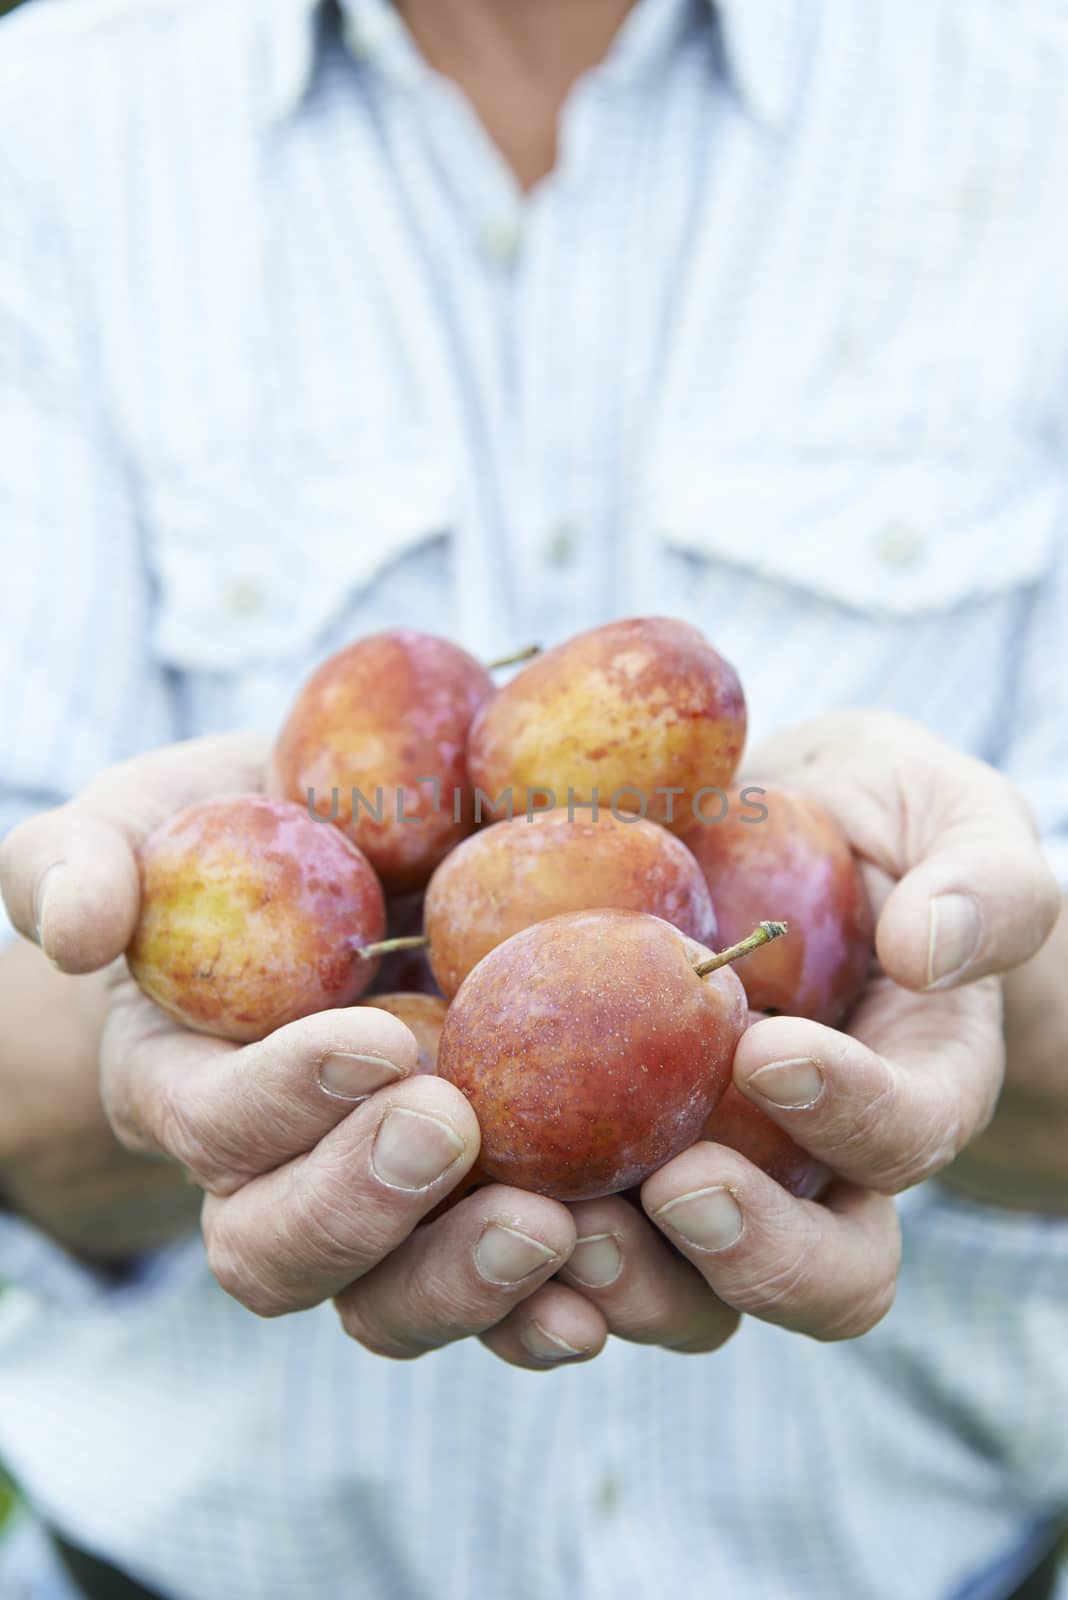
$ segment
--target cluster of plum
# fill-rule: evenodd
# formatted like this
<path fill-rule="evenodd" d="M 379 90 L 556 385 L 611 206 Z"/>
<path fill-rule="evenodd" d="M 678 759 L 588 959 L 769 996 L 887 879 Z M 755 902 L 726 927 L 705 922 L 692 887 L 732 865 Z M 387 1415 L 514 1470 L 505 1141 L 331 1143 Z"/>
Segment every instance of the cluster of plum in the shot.
<path fill-rule="evenodd" d="M 836 822 L 807 798 L 770 785 L 732 786 L 746 736 L 745 700 L 736 673 L 697 630 L 668 618 L 636 618 L 593 629 L 533 659 L 498 690 L 484 665 L 445 639 L 396 629 L 357 641 L 324 662 L 301 689 L 272 749 L 266 794 L 225 795 L 187 808 L 157 830 L 141 849 L 142 911 L 126 960 L 145 993 L 189 1028 L 250 1042 L 305 1014 L 358 1002 L 388 1009 L 413 1029 L 423 1069 L 452 1081 L 472 1102 L 483 1134 L 479 1160 L 460 1192 L 492 1179 L 570 1201 L 627 1191 L 701 1137 L 731 1145 L 797 1194 L 816 1196 L 828 1174 L 731 1084 L 732 1055 L 753 1013 L 790 1013 L 837 1025 L 860 995 L 872 960 L 872 914 L 857 864 Z"/>

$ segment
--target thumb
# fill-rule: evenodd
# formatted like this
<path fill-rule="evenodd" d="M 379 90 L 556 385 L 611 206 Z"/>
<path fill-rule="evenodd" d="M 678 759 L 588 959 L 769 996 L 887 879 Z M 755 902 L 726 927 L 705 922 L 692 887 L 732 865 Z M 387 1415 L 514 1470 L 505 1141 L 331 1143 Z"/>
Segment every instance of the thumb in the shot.
<path fill-rule="evenodd" d="M 945 762 L 931 791 L 928 813 L 919 820 L 903 876 L 887 899 L 877 922 L 876 948 L 887 975 L 910 990 L 943 989 L 1015 968 L 1035 954 L 1047 938 L 1059 914 L 1061 899 L 1058 884 L 1037 840 L 1034 822 L 1017 791 L 992 768 L 954 752 L 954 760 Z"/>
<path fill-rule="evenodd" d="M 261 790 L 268 742 L 256 735 L 208 737 L 170 746 L 107 769 L 73 800 L 14 829 L 0 847 L 0 889 L 13 925 L 28 938 L 35 941 L 60 970 L 70 973 L 94 972 L 119 956 L 130 942 L 139 912 L 140 882 L 136 851 L 148 834 L 166 818 L 196 800 L 229 791 Z"/>

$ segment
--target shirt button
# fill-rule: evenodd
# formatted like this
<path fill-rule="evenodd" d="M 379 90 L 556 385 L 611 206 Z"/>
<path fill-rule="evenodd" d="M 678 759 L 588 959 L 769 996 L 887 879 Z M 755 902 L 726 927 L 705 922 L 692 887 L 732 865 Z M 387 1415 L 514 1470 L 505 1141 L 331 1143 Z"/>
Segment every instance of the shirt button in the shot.
<path fill-rule="evenodd" d="M 926 540 L 919 530 L 907 523 L 891 523 L 880 531 L 874 542 L 875 553 L 882 564 L 893 569 L 903 569 L 916 565 L 922 558 L 926 545 Z"/>
<path fill-rule="evenodd" d="M 615 1514 L 618 1508 L 621 1496 L 621 1486 L 619 1478 L 614 1473 L 606 1473 L 597 1488 L 593 1503 L 595 1512 L 600 1516 L 607 1519 Z"/>
<path fill-rule="evenodd" d="M 238 579 L 228 584 L 223 593 L 223 604 L 226 611 L 231 617 L 245 619 L 253 617 L 262 611 L 265 601 L 265 596 L 262 586 L 253 579 Z"/>
<path fill-rule="evenodd" d="M 577 538 L 576 532 L 570 525 L 561 524 L 550 533 L 545 546 L 545 557 L 550 564 L 557 567 L 564 567 L 572 561 L 576 550 Z"/>
<path fill-rule="evenodd" d="M 499 219 L 487 223 L 482 230 L 482 241 L 484 249 L 491 260 L 500 267 L 511 267 L 518 258 L 522 240 L 522 228 L 517 220 Z"/>

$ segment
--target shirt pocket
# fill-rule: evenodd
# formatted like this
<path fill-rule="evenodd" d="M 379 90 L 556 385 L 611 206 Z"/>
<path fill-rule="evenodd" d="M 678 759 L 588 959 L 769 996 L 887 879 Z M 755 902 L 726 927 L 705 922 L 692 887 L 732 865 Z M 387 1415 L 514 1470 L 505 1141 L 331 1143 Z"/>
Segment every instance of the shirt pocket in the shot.
<path fill-rule="evenodd" d="M 163 663 L 185 672 L 235 674 L 287 661 L 303 662 L 317 655 L 344 619 L 354 614 L 362 627 L 384 625 L 371 602 L 391 567 L 425 546 L 448 547 L 455 518 L 454 482 L 445 463 L 426 450 L 364 454 L 342 443 L 326 448 L 320 442 L 302 457 L 229 447 L 216 454 L 167 463 L 153 470 L 143 495 L 149 559 L 158 592 L 153 647 Z"/>
<path fill-rule="evenodd" d="M 1053 460 L 1036 451 L 893 454 L 827 451 L 792 460 L 753 452 L 709 456 L 706 448 L 676 449 L 658 465 L 650 486 L 658 539 L 669 552 L 759 576 L 859 614 L 888 620 L 918 618 L 991 599 L 1040 580 L 1052 561 L 1065 506 L 1064 481 Z"/>

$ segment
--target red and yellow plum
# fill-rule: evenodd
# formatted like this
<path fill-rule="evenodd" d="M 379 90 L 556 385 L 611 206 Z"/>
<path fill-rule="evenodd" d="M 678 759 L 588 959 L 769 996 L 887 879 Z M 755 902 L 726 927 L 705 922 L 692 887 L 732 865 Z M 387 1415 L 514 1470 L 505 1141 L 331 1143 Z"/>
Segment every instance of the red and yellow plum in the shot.
<path fill-rule="evenodd" d="M 451 997 L 478 962 L 503 941 L 527 926 L 566 912 L 600 908 L 640 910 L 659 916 L 702 944 L 709 945 L 716 935 L 716 917 L 700 867 L 681 841 L 661 827 L 632 815 L 621 819 L 605 809 L 595 821 L 561 808 L 494 824 L 461 843 L 436 870 L 426 893 L 425 924 L 433 972 L 443 993 Z"/>
<path fill-rule="evenodd" d="M 129 969 L 145 993 L 186 1027 L 238 1041 L 253 1041 L 304 1015 L 354 1002 L 373 979 L 377 963 L 360 955 L 360 948 L 381 938 L 385 915 L 383 892 L 367 860 L 341 833 L 310 818 L 301 806 L 255 794 L 224 796 L 190 806 L 164 823 L 143 843 L 139 860 L 142 890 L 140 917 L 126 956 Z"/>
<path fill-rule="evenodd" d="M 600 807 L 640 813 L 682 835 L 697 823 L 703 790 L 726 785 L 734 775 L 745 741 L 746 707 L 738 676 L 697 629 L 671 618 L 651 617 L 614 622 L 581 634 L 536 658 L 484 705 L 472 724 L 468 755 L 471 779 L 501 814 L 500 796 L 510 792 L 513 816 L 534 806 L 549 809 L 548 792 L 559 802 L 591 803 L 595 793 Z"/>

